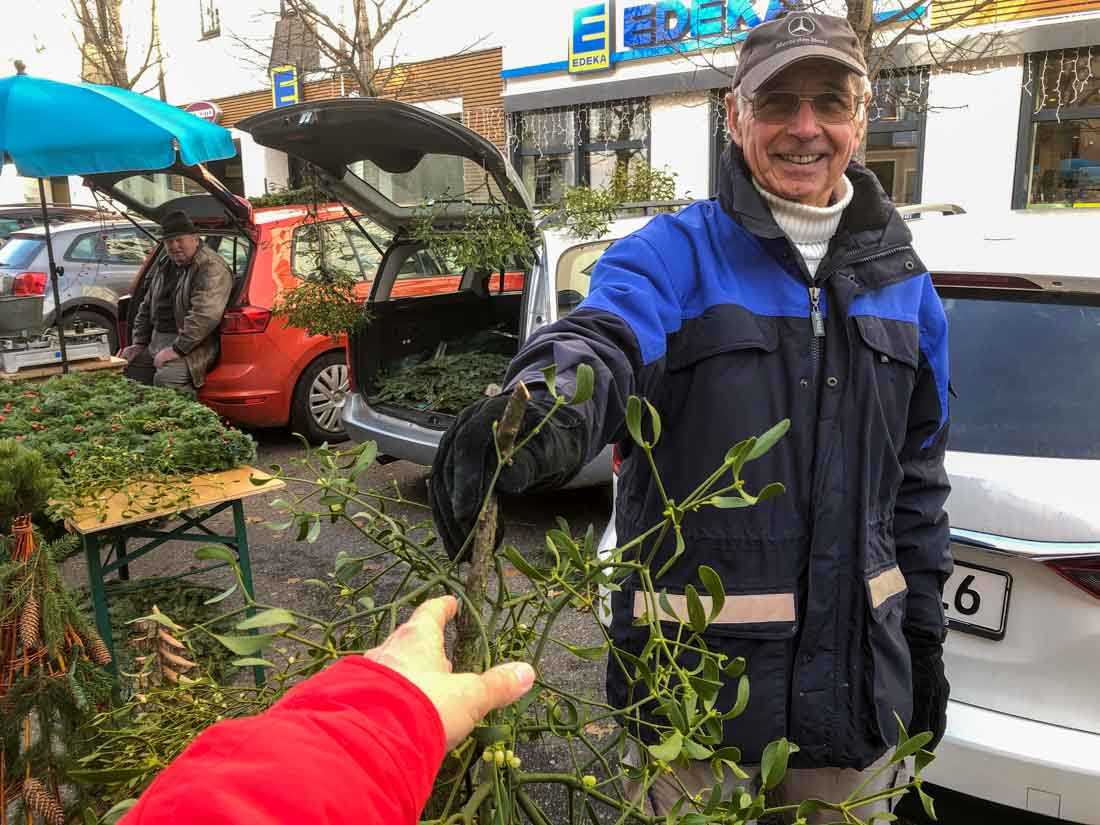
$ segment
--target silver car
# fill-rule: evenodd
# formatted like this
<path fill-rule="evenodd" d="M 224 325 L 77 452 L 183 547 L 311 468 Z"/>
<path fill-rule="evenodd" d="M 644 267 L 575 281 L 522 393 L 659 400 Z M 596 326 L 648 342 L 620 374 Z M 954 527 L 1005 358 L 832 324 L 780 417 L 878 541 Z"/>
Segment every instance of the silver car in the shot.
<path fill-rule="evenodd" d="M 51 237 L 55 262 L 57 266 L 62 317 L 67 321 L 82 320 L 108 329 L 112 351 L 116 351 L 118 344 L 116 322 L 118 298 L 128 293 L 131 283 L 147 254 L 156 245 L 152 235 L 160 229 L 152 224 L 147 225 L 148 234 L 127 221 L 88 221 L 52 226 Z M 49 267 L 44 230 L 38 227 L 14 232 L 0 249 L 0 295 L 44 294 L 44 321 L 47 326 L 54 323 L 55 309 L 53 294 L 49 279 Z"/>

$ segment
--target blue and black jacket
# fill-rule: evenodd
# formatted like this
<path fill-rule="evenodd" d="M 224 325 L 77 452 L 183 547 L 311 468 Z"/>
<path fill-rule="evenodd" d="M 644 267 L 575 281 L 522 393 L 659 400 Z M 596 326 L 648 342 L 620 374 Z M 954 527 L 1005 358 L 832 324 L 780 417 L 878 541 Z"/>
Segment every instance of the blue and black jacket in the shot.
<path fill-rule="evenodd" d="M 943 638 L 942 585 L 951 568 L 945 500 L 950 490 L 943 463 L 948 424 L 948 345 L 945 315 L 928 273 L 910 245 L 911 234 L 872 174 L 854 162 L 846 171 L 855 191 L 814 281 L 752 184 L 740 152 L 732 146 L 724 157 L 720 197 L 656 219 L 614 245 L 597 262 L 588 297 L 574 313 L 532 336 L 513 363 L 509 379 L 541 384 L 540 368 L 556 363 L 559 391 L 569 392 L 577 364 L 589 363 L 596 372 L 596 392 L 581 409 L 588 436 L 589 460 L 608 442 L 625 442 L 625 402 L 634 393 L 655 404 L 664 426 L 654 457 L 668 496 L 680 501 L 719 465 L 730 446 L 789 417 L 792 429 L 767 455 L 745 467 L 749 491 L 780 480 L 787 493 L 753 509 L 705 509 L 684 519 L 685 554 L 656 585 L 676 597 L 690 583 L 704 593 L 696 572 L 702 563 L 718 571 L 727 594 L 721 617 L 707 629 L 708 646 L 747 659 L 752 698 L 745 713 L 725 724 L 725 742 L 740 747 L 746 763 L 758 761 L 765 743 L 784 735 L 801 746 L 793 765 L 863 768 L 875 761 L 896 739 L 895 711 L 908 723 L 913 705 L 908 637 Z M 619 481 L 615 523 L 621 545 L 663 519 L 661 499 L 641 450 L 626 451 Z M 643 610 L 630 581 L 613 596 L 612 636 L 617 646 L 637 654 L 649 633 L 631 622 Z M 606 676 L 609 699 L 620 707 L 637 698 L 613 661 Z M 811 285 L 816 286 L 824 330 L 811 323 Z M 733 705 L 736 683 L 721 691 L 718 708 Z M 671 538 L 655 559 L 655 572 L 673 550 Z"/>

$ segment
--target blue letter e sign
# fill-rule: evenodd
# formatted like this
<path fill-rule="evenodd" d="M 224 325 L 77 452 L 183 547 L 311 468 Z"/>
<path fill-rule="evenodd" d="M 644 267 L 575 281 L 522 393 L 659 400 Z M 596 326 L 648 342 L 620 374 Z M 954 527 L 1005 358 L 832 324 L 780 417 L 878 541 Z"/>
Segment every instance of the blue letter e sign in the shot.
<path fill-rule="evenodd" d="M 611 39 L 609 5 L 609 0 L 597 3 L 589 3 L 573 11 L 572 34 L 570 41 L 568 71 L 574 73 L 610 69 L 610 43 Z"/>
<path fill-rule="evenodd" d="M 272 93 L 273 107 L 277 108 L 292 105 L 300 102 L 300 85 L 296 66 L 289 65 L 275 68 L 271 70 Z"/>

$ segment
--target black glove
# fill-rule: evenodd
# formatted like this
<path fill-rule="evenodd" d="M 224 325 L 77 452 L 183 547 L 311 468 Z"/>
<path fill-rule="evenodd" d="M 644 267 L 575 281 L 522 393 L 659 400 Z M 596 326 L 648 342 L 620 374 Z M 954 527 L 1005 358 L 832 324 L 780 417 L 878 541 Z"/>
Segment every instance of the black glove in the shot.
<path fill-rule="evenodd" d="M 933 737 L 924 749 L 933 750 L 943 737 L 946 725 L 946 713 L 950 687 L 944 671 L 942 643 L 929 639 L 919 639 L 909 638 L 912 667 L 913 712 L 909 730 L 911 734 L 927 731 L 933 732 Z"/>
<path fill-rule="evenodd" d="M 441 440 L 434 459 L 428 489 L 435 525 L 449 557 L 455 559 L 475 524 L 497 463 L 492 424 L 503 416 L 509 395 L 503 394 L 476 402 L 463 410 Z M 497 491 L 513 495 L 563 485 L 581 469 L 587 449 L 587 429 L 581 416 L 571 408 L 562 406 L 502 471 L 496 486 Z M 517 441 L 522 440 L 546 415 L 550 408 L 549 402 L 533 398 L 526 406 Z M 498 522 L 498 542 L 502 533 Z"/>

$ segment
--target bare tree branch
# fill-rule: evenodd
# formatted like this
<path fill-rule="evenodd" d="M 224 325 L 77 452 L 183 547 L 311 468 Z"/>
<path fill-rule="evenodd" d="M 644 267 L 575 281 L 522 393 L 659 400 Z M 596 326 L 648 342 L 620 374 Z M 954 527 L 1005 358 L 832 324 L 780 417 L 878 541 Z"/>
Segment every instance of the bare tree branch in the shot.
<path fill-rule="evenodd" d="M 159 47 L 156 0 L 149 0 L 150 33 L 148 47 L 142 60 L 135 73 L 131 76 L 128 69 L 128 40 L 124 33 L 117 0 L 69 0 L 71 9 L 79 25 L 81 37 L 74 35 L 82 60 L 82 74 L 85 78 L 131 90 L 151 68 L 162 67 L 163 59 Z"/>

